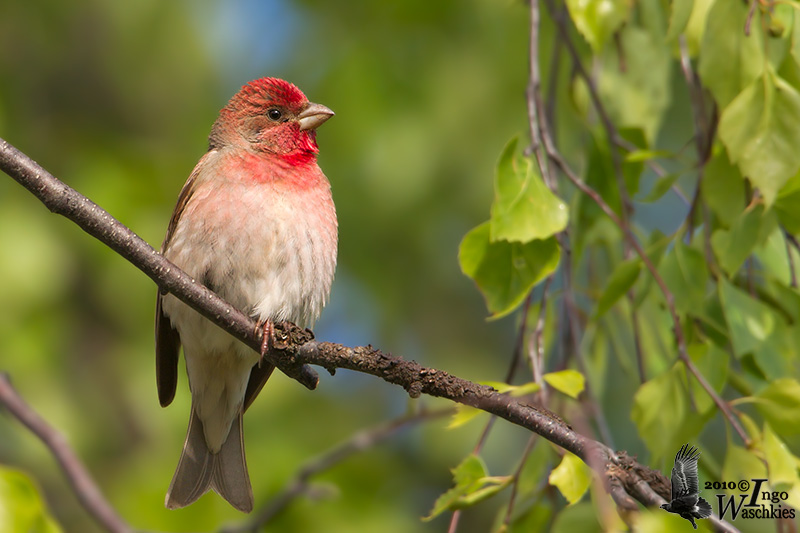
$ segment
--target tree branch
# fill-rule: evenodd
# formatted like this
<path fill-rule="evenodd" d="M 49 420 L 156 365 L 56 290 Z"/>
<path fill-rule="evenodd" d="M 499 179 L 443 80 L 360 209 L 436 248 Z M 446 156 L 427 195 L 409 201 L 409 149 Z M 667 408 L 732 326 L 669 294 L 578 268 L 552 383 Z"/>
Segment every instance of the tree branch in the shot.
<path fill-rule="evenodd" d="M 531 124 L 531 128 L 538 129 L 538 137 L 548 158 L 574 186 L 592 199 L 620 230 L 624 239 L 636 252 L 658 286 L 663 295 L 674 326 L 674 335 L 678 350 L 678 356 L 712 400 L 745 444 L 749 446 L 750 440 L 730 405 L 721 398 L 694 364 L 689 356 L 683 328 L 675 306 L 674 297 L 654 265 L 641 246 L 626 220 L 618 215 L 603 199 L 599 193 L 581 179 L 567 163 L 557 148 L 548 124 L 540 119 L 537 124 Z M 541 98 L 537 92 L 540 84 L 532 82 L 529 97 L 533 103 L 528 105 L 540 106 Z M 572 43 L 569 39 L 568 30 L 563 21 L 555 20 L 569 50 Z M 552 14 L 556 12 L 552 0 L 545 0 Z M 538 0 L 531 0 L 531 10 L 538 10 Z M 531 40 L 539 38 L 536 28 L 532 27 Z M 529 111 L 529 117 L 543 115 L 539 106 L 536 114 Z M 583 68 L 579 60 L 574 65 L 579 71 Z M 571 50 L 572 57 L 577 57 L 577 50 Z M 584 71 L 588 86 L 593 86 L 588 81 L 588 74 Z M 614 132 L 613 125 L 609 120 L 610 127 L 609 132 Z M 599 113 L 603 105 L 595 105 Z M 591 97 L 599 102 L 599 95 Z M 539 60 L 535 57 L 530 60 L 534 62 Z"/>
<path fill-rule="evenodd" d="M 7 374 L 0 372 L 0 403 L 18 420 L 46 445 L 58 463 L 81 504 L 96 521 L 107 530 L 114 533 L 126 533 L 131 531 L 131 527 L 124 522 L 104 497 L 85 466 L 72 450 L 63 435 L 52 427 L 34 411 L 14 389 Z"/>
<path fill-rule="evenodd" d="M 410 426 L 434 419 L 453 414 L 454 408 L 447 408 L 435 410 L 422 410 L 418 412 L 404 415 L 371 428 L 359 431 L 346 441 L 336 446 L 327 452 L 309 461 L 302 466 L 292 480 L 268 504 L 255 514 L 253 518 L 242 525 L 223 528 L 220 533 L 243 533 L 259 531 L 291 503 L 293 499 L 309 491 L 309 482 L 311 478 L 343 461 L 353 455 L 369 448 L 393 436 L 400 431 Z"/>
<path fill-rule="evenodd" d="M 276 341 L 266 356 L 277 367 L 311 389 L 317 384 L 317 373 L 303 365 L 311 364 L 323 367 L 333 374 L 338 367 L 373 375 L 404 388 L 413 399 L 423 394 L 444 398 L 483 410 L 532 431 L 577 456 L 589 465 L 603 465 L 605 478 L 613 471 L 628 493 L 646 505 L 660 504 L 651 486 L 662 496 L 669 495 L 668 482 L 661 473 L 638 464 L 622 452 L 618 454 L 603 444 L 577 433 L 562 419 L 545 409 L 524 403 L 524 399 L 501 394 L 489 386 L 480 385 L 439 370 L 424 367 L 415 362 L 392 356 L 370 346 L 352 347 L 314 340 L 310 331 L 288 324 L 276 326 Z M 52 211 L 68 218 L 113 249 L 154 280 L 162 290 L 170 292 L 253 349 L 260 350 L 260 338 L 254 321 L 225 302 L 164 258 L 137 235 L 95 204 L 58 180 L 24 154 L 0 138 L 0 168 L 28 189 Z M 81 501 L 92 501 L 98 492 L 94 484 L 74 484 Z M 552 139 L 544 137 L 550 159 L 563 171 L 571 172 L 552 147 Z M 107 525 L 110 531 L 127 531 L 114 528 L 114 523 Z M 647 264 L 648 259 L 639 247 L 639 252 Z M 57 457 L 65 452 L 53 450 Z M 589 188 L 590 196 L 598 194 Z M 601 207 L 610 210 L 601 200 Z M 583 184 L 575 177 L 576 184 Z"/>
<path fill-rule="evenodd" d="M 254 320 L 226 302 L 204 286 L 198 283 L 98 205 L 57 179 L 26 155 L 0 137 L 0 168 L 32 193 L 52 212 L 63 216 L 73 221 L 85 231 L 111 248 L 151 278 L 164 293 L 170 292 L 214 323 L 255 350 L 260 352 L 262 330 Z M 280 370 L 313 391 L 318 382 L 318 375 L 311 368 L 279 366 Z"/>

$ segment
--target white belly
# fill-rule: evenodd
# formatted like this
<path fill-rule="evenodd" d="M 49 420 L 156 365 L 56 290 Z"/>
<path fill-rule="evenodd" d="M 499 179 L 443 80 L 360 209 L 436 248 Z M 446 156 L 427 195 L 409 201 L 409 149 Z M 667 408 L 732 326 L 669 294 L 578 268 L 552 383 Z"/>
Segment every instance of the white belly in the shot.
<path fill-rule="evenodd" d="M 269 184 L 246 184 L 241 182 L 201 183 L 187 204 L 165 251 L 165 256 L 194 278 L 219 294 L 223 298 L 257 320 L 290 321 L 304 327 L 311 327 L 328 299 L 336 262 L 336 220 L 328 186 L 290 195 Z M 240 408 L 250 371 L 260 356 L 171 295 L 165 295 L 162 309 L 179 332 L 183 346 L 194 404 L 203 423 L 208 444 L 213 449 L 224 442 L 231 421 Z"/>

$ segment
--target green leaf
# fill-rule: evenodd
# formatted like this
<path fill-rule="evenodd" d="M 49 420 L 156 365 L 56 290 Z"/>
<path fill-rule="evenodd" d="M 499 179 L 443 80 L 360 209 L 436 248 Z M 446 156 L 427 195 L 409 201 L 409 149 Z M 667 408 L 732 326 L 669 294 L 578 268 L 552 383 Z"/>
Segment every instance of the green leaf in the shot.
<path fill-rule="evenodd" d="M 635 151 L 627 153 L 621 148 L 617 148 L 617 152 L 622 158 L 622 170 L 624 182 L 628 192 L 631 197 L 635 196 L 639 191 L 639 186 L 645 167 L 645 159 L 639 159 L 647 153 L 658 153 L 648 149 L 648 143 L 645 131 L 640 127 L 623 127 L 619 129 L 619 135 L 632 147 L 636 147 Z M 630 158 L 631 153 L 635 156 Z"/>
<path fill-rule="evenodd" d="M 549 526 L 554 516 L 553 505 L 547 498 L 537 498 L 520 514 L 512 519 L 509 529 L 502 529 L 506 526 L 502 525 L 494 533 L 514 533 L 544 531 L 550 530 Z"/>
<path fill-rule="evenodd" d="M 594 315 L 595 320 L 604 315 L 622 296 L 626 294 L 637 280 L 642 268 L 642 260 L 637 258 L 624 261 L 617 266 L 606 283 L 603 291 L 598 300 Z"/>
<path fill-rule="evenodd" d="M 765 60 L 762 43 L 763 39 L 758 14 L 751 25 L 751 35 L 745 36 L 744 28 L 748 14 L 749 5 L 739 1 L 724 1 L 718 0 L 713 3 L 707 16 L 707 25 L 701 44 L 699 58 L 698 73 L 704 85 L 710 90 L 720 109 L 725 109 L 744 88 L 751 84 L 764 70 Z"/>
<path fill-rule="evenodd" d="M 566 2 L 571 18 L 578 30 L 596 52 L 600 51 L 611 35 L 619 29 L 629 16 L 632 3 L 628 0 L 567 0 Z"/>
<path fill-rule="evenodd" d="M 761 302 L 752 298 L 746 293 L 735 287 L 723 278 L 719 284 L 719 293 L 729 331 L 734 354 L 739 357 L 757 350 L 759 346 L 766 342 L 769 336 L 774 332 L 775 324 L 774 317 L 768 307 Z"/>
<path fill-rule="evenodd" d="M 744 212 L 741 216 L 737 218 L 730 230 L 719 229 L 713 233 L 711 240 L 712 248 L 721 266 L 732 278 L 744 262 L 751 254 L 756 245 L 760 244 L 760 237 L 765 233 L 763 230 L 766 225 L 775 226 L 769 223 L 772 219 L 772 211 L 765 217 L 765 210 L 763 205 L 757 205 Z"/>
<path fill-rule="evenodd" d="M 769 422 L 771 426 L 779 428 L 784 435 L 793 435 L 800 434 L 800 384 L 795 378 L 778 378 L 773 381 L 753 398 L 756 407 L 762 416 Z"/>
<path fill-rule="evenodd" d="M 730 226 L 737 218 L 745 207 L 745 182 L 738 170 L 729 160 L 726 151 L 719 146 L 714 152 L 712 157 L 705 166 L 703 178 L 701 184 L 701 191 L 704 201 L 725 226 Z"/>
<path fill-rule="evenodd" d="M 0 465 L 0 531 L 9 533 L 16 532 L 39 533 L 59 533 L 61 529 L 48 512 L 39 491 L 26 474 Z"/>
<path fill-rule="evenodd" d="M 481 458 L 471 453 L 457 467 L 452 470 L 454 478 L 454 487 L 443 494 L 437 499 L 431 512 L 428 516 L 422 518 L 423 521 L 429 521 L 446 511 L 459 509 L 473 505 L 490 497 L 506 487 L 512 479 L 510 476 L 500 477 L 489 477 L 485 464 Z"/>
<path fill-rule="evenodd" d="M 645 162 L 653 159 L 674 157 L 674 153 L 664 150 L 640 149 L 630 151 L 624 158 L 624 161 L 629 163 L 636 162 Z"/>
<path fill-rule="evenodd" d="M 536 382 L 530 382 L 519 385 L 512 385 L 504 382 L 494 381 L 480 381 L 479 384 L 490 386 L 502 394 L 508 393 L 513 397 L 521 397 L 538 391 L 540 387 Z"/>
<path fill-rule="evenodd" d="M 702 306 L 705 296 L 708 277 L 708 271 L 705 258 L 701 252 L 677 240 L 671 253 L 664 256 L 659 266 L 658 271 L 675 298 L 675 307 L 679 313 L 690 313 L 697 310 Z"/>
<path fill-rule="evenodd" d="M 462 404 L 456 404 L 456 410 L 449 423 L 446 429 L 454 429 L 462 426 L 473 420 L 479 415 L 486 412 L 476 408 Z"/>
<path fill-rule="evenodd" d="M 753 24 L 760 23 L 768 38 L 767 44 L 765 48 L 767 54 L 767 58 L 771 66 L 778 68 L 783 64 L 789 53 L 791 51 L 794 21 L 794 11 L 797 6 L 778 4 L 771 9 L 762 13 L 760 18 L 756 14 L 753 18 Z"/>
<path fill-rule="evenodd" d="M 631 413 L 631 417 L 637 427 L 639 434 L 656 460 L 673 455 L 680 445 L 695 438 L 702 430 L 705 424 L 715 413 L 715 406 L 698 386 L 687 384 L 687 372 L 682 362 L 676 362 L 670 369 L 641 385 L 634 396 L 634 403 Z M 721 351 L 712 352 L 706 345 L 691 345 L 689 349 L 689 355 L 693 362 L 705 372 L 723 368 L 727 359 Z M 712 386 L 719 392 L 725 385 L 725 373 L 719 375 L 705 374 L 707 378 L 713 376 Z M 688 391 L 692 386 L 692 394 Z"/>
<path fill-rule="evenodd" d="M 792 359 L 797 353 L 796 339 L 793 338 L 795 330 L 788 327 L 784 318 L 767 305 L 735 287 L 722 277 L 719 283 L 719 293 L 734 353 L 740 359 L 747 354 L 752 354 L 758 366 L 768 378 L 773 379 L 792 373 Z"/>
<path fill-rule="evenodd" d="M 715 391 L 719 392 L 723 390 L 727 382 L 730 360 L 729 353 L 709 342 L 702 344 L 693 344 L 688 347 L 688 352 L 695 365 Z M 691 395 L 696 410 L 700 413 L 709 413 L 716 409 L 713 400 L 693 376 L 688 381 L 692 390 Z"/>
<path fill-rule="evenodd" d="M 772 204 L 781 188 L 800 168 L 800 152 L 797 148 L 797 140 L 800 136 L 800 93 L 773 72 L 768 70 L 764 75 L 756 79 L 741 92 L 722 113 L 719 124 L 719 136 L 726 148 L 731 161 L 737 165 L 741 171 L 762 193 L 768 206 Z"/>
<path fill-rule="evenodd" d="M 503 240 L 508 241 L 526 243 L 536 239 L 546 239 L 565 229 L 568 221 L 568 212 L 566 204 L 562 201 L 547 187 L 529 159 L 521 159 L 516 156 L 518 139 L 514 138 L 507 144 L 498 162 L 494 184 L 495 198 L 491 208 L 490 237 L 492 242 Z"/>
<path fill-rule="evenodd" d="M 588 489 L 591 483 L 591 469 L 576 456 L 568 452 L 563 457 L 561 463 L 555 468 L 551 472 L 549 476 L 549 483 L 557 488 L 571 505 L 579 501 Z"/>
<path fill-rule="evenodd" d="M 761 446 L 763 450 L 769 473 L 769 487 L 773 490 L 789 493 L 784 503 L 796 508 L 800 507 L 800 478 L 798 474 L 798 465 L 800 465 L 800 459 L 792 454 L 785 442 L 774 432 L 769 424 L 765 423 Z"/>
<path fill-rule="evenodd" d="M 671 101 L 671 80 L 672 64 L 669 49 L 663 45 L 663 38 L 636 26 L 626 26 L 620 34 L 620 47 L 608 47 L 604 50 L 600 64 L 601 69 L 598 82 L 598 90 L 607 110 L 613 121 L 618 127 L 637 128 L 643 130 L 648 143 L 652 145 L 660 128 L 664 114 Z M 624 57 L 624 64 L 620 64 L 620 57 Z"/>
<path fill-rule="evenodd" d="M 764 427 L 762 445 L 769 472 L 769 479 L 770 485 L 774 487 L 780 484 L 791 486 L 797 485 L 800 481 L 797 470 L 799 461 L 789 450 L 787 446 L 772 429 L 769 423 L 765 423 Z M 781 487 L 784 489 L 789 487 Z"/>
<path fill-rule="evenodd" d="M 784 186 L 779 193 L 773 208 L 777 214 L 779 220 L 783 227 L 792 234 L 800 234 L 800 174 L 795 174 Z"/>
<path fill-rule="evenodd" d="M 671 41 L 677 38 L 685 29 L 689 21 L 694 3 L 693 0 L 673 0 L 671 3 L 671 12 L 669 26 L 666 38 L 667 41 Z"/>
<path fill-rule="evenodd" d="M 680 176 L 679 172 L 678 173 L 668 174 L 658 179 L 647 195 L 638 201 L 645 203 L 655 202 L 663 196 L 666 192 L 670 190 Z"/>
<path fill-rule="evenodd" d="M 712 5 L 714 4 L 714 0 L 695 0 L 690 17 L 684 32 L 686 38 L 690 56 L 695 58 L 700 50 L 703 37 L 704 37 L 708 19 L 708 14 Z"/>
<path fill-rule="evenodd" d="M 732 480 L 747 480 L 761 478 L 767 478 L 767 472 L 764 463 L 753 453 L 742 447 L 729 443 L 722 470 L 722 478 Z"/>
<path fill-rule="evenodd" d="M 551 386 L 557 390 L 573 398 L 577 399 L 579 395 L 585 388 L 585 378 L 581 373 L 571 369 L 543 374 L 543 379 Z"/>
<path fill-rule="evenodd" d="M 485 299 L 492 318 L 499 318 L 513 311 L 524 299 L 533 287 L 556 269 L 559 259 L 559 250 L 554 237 L 544 240 L 535 240 L 524 244 L 501 241 L 490 242 L 490 224 L 487 222 L 471 230 L 462 240 L 459 250 L 459 259 L 462 271 L 476 282 Z"/>

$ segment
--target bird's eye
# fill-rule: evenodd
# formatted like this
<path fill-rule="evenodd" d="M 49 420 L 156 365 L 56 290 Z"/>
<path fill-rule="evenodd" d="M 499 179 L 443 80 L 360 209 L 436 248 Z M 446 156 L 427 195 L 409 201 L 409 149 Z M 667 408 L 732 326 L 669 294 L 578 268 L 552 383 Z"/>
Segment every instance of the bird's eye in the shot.
<path fill-rule="evenodd" d="M 282 117 L 282 113 L 279 109 L 275 108 L 273 108 L 268 110 L 267 114 L 268 118 L 274 121 L 278 121 Z"/>

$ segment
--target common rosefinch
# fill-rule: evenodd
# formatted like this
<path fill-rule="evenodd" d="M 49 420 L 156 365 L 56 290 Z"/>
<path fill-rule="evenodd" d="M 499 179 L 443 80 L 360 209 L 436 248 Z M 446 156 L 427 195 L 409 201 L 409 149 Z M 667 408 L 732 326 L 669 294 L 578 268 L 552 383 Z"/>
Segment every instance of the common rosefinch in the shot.
<path fill-rule="evenodd" d="M 201 158 L 182 189 L 161 250 L 165 256 L 198 281 L 263 324 L 287 321 L 310 327 L 326 303 L 335 270 L 337 250 L 337 220 L 328 180 L 317 165 L 315 129 L 334 114 L 327 107 L 309 102 L 297 87 L 280 79 L 264 78 L 249 83 L 228 102 L 211 129 L 208 152 Z M 156 314 L 156 359 L 159 399 L 162 406 L 170 404 L 176 391 L 179 346 L 183 345 L 193 404 L 184 448 L 164 502 L 169 509 L 188 506 L 211 488 L 240 511 L 251 512 L 254 500 L 246 465 L 241 418 L 274 369 L 256 353 L 171 295 L 158 294 Z"/>

